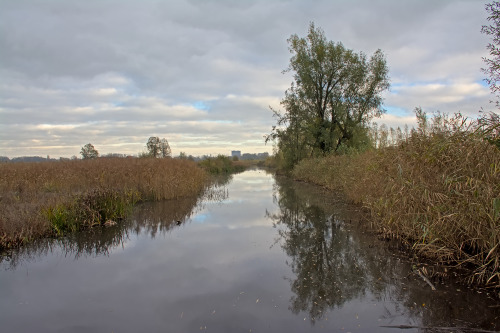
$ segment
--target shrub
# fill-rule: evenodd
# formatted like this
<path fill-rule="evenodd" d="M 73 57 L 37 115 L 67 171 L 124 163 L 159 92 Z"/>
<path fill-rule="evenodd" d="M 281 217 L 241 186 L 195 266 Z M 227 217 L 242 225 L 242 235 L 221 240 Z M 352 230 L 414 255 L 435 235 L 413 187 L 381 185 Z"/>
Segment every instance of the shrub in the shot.
<path fill-rule="evenodd" d="M 216 157 L 210 157 L 203 160 L 199 162 L 199 165 L 210 174 L 226 174 L 234 172 L 239 172 L 243 171 L 245 167 L 241 164 L 240 164 L 228 157 L 223 155 L 219 155 Z"/>

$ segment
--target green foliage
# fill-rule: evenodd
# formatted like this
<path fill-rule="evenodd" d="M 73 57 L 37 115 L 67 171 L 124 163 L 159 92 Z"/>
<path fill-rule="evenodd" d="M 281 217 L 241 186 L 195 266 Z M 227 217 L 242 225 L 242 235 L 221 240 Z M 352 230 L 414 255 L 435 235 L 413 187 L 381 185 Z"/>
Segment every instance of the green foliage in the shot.
<path fill-rule="evenodd" d="M 146 146 L 146 149 L 147 147 L 149 157 L 157 158 L 158 157 L 164 158 L 169 157 L 171 157 L 171 149 L 168 142 L 166 138 L 159 139 L 159 137 L 155 137 L 153 136 L 148 139 Z"/>
<path fill-rule="evenodd" d="M 294 72 L 294 83 L 286 92 L 281 102 L 284 112 L 273 110 L 278 123 L 265 141 L 278 140 L 277 147 L 282 154 L 285 167 L 291 167 L 304 158 L 316 156 L 323 156 L 329 153 L 351 148 L 363 149 L 371 143 L 367 142 L 369 130 L 368 125 L 372 118 L 383 114 L 381 93 L 389 88 L 388 70 L 383 52 L 378 49 L 368 60 L 365 54 L 346 49 L 341 43 L 335 43 L 327 40 L 322 30 L 317 28 L 311 23 L 307 37 L 302 39 L 293 34 L 288 40 L 292 55 L 287 71 Z"/>
<path fill-rule="evenodd" d="M 81 150 L 80 154 L 81 154 L 83 159 L 93 159 L 98 157 L 99 155 L 98 151 L 97 151 L 91 143 L 89 143 L 87 144 L 81 148 Z"/>
<path fill-rule="evenodd" d="M 72 219 L 72 215 L 68 208 L 63 205 L 56 205 L 58 206 L 46 208 L 43 212 L 44 214 L 50 222 L 56 234 L 61 235 L 69 231 L 76 231 L 77 227 L 76 220 Z"/>
<path fill-rule="evenodd" d="M 50 222 L 55 232 L 59 235 L 80 230 L 86 228 L 90 228 L 98 225 L 102 225 L 109 220 L 119 220 L 125 217 L 132 207 L 140 198 L 140 193 L 132 191 L 123 193 L 115 190 L 105 189 L 95 189 L 85 194 L 77 196 L 67 204 L 61 204 L 45 209 L 44 214 Z"/>
<path fill-rule="evenodd" d="M 212 174 L 227 174 L 235 172 L 240 172 L 244 170 L 244 166 L 241 166 L 234 163 L 231 158 L 223 155 L 219 155 L 216 157 L 209 157 L 199 162 L 200 167 L 201 167 L 209 173 Z"/>

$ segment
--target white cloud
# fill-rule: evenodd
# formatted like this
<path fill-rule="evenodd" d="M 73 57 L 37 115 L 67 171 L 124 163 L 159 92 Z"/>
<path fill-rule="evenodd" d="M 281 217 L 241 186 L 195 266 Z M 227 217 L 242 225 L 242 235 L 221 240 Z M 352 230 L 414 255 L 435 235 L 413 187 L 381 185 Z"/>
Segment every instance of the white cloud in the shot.
<path fill-rule="evenodd" d="M 480 70 L 488 41 L 479 31 L 486 22 L 484 4 L 475 0 L 415 0 L 345 1 L 317 0 L 313 5 L 307 0 L 273 1 L 198 1 L 190 0 L 168 1 L 98 1 L 54 0 L 48 1 L 20 0 L 2 2 L 0 14 L 0 48 L 2 55 L 0 66 L 0 156 L 38 155 L 65 156 L 77 155 L 82 145 L 91 142 L 103 153 L 114 152 L 134 154 L 142 150 L 148 137 L 154 135 L 168 137 L 175 154 L 182 150 L 192 154 L 228 153 L 233 147 L 248 152 L 272 151 L 262 139 L 274 123 L 269 106 L 279 109 L 279 101 L 292 81 L 291 74 L 280 74 L 288 65 L 289 56 L 286 39 L 292 34 L 304 36 L 311 20 L 324 30 L 328 39 L 343 42 L 346 47 L 369 54 L 379 48 L 385 52 L 394 86 L 385 96 L 389 113 L 382 120 L 394 125 L 411 120 L 411 111 L 418 105 L 428 111 L 463 112 L 471 116 L 482 107 L 488 108 L 490 96 L 487 87 L 481 84 L 484 75 Z"/>
<path fill-rule="evenodd" d="M 399 127 L 399 128 L 404 129 L 406 125 L 407 127 L 411 129 L 411 128 L 416 126 L 417 122 L 416 121 L 416 117 L 412 115 L 402 116 L 395 115 L 391 114 L 385 114 L 380 118 L 375 120 L 376 123 L 381 125 L 384 124 L 389 128 L 393 128 L 395 129 Z"/>
<path fill-rule="evenodd" d="M 477 115 L 479 110 L 483 107 L 487 108 L 490 95 L 488 88 L 476 82 L 465 82 L 437 83 L 431 82 L 406 85 L 401 84 L 392 88 L 392 91 L 387 94 L 385 99 L 386 105 L 390 107 L 403 109 L 409 112 L 416 107 L 421 107 L 428 112 L 439 111 L 450 113 L 460 112 L 470 116 Z"/>

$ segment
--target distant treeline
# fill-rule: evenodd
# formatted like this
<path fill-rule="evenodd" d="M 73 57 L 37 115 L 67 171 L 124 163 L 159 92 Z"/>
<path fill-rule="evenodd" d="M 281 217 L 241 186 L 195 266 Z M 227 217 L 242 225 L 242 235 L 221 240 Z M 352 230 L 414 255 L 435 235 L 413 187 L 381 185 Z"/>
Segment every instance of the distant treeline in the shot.
<path fill-rule="evenodd" d="M 0 163 L 13 162 L 13 163 L 20 162 L 50 162 L 63 161 L 74 160 L 78 159 L 75 155 L 71 159 L 66 157 L 55 158 L 36 156 L 25 156 L 12 158 L 12 159 L 6 156 L 0 156 Z M 238 160 L 263 160 L 269 157 L 269 153 L 265 152 L 263 153 L 244 153 Z M 196 161 L 200 161 L 211 158 L 213 157 L 208 155 L 198 156 L 186 155 L 182 153 L 181 155 L 174 158 L 187 159 Z M 137 158 L 137 156 L 130 155 L 117 153 L 111 153 L 100 156 L 99 158 Z"/>
<path fill-rule="evenodd" d="M 269 157 L 269 153 L 265 152 L 263 153 L 259 153 L 255 154 L 245 153 L 241 155 L 242 156 L 238 158 L 241 160 L 263 160 L 268 158 Z"/>
<path fill-rule="evenodd" d="M 3 162 L 38 162 L 53 161 L 57 161 L 57 159 L 41 157 L 39 156 L 28 156 L 16 157 L 11 159 L 8 157 L 4 156 L 0 156 L 0 163 Z"/>
<path fill-rule="evenodd" d="M 66 161 L 79 159 L 74 155 L 71 159 L 63 157 L 55 158 L 36 156 L 28 156 L 16 157 L 11 159 L 5 156 L 0 156 L 0 163 L 5 162 L 47 162 Z M 133 156 L 128 155 L 124 154 L 114 153 L 104 155 L 100 157 L 105 158 L 125 158 L 129 157 L 132 158 Z"/>

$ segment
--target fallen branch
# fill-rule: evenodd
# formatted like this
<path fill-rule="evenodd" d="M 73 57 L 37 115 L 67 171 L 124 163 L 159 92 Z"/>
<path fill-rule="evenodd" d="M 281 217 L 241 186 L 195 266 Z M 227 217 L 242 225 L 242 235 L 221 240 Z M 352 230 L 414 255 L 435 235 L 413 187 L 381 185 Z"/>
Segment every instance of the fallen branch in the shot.
<path fill-rule="evenodd" d="M 420 270 L 421 269 L 417 269 L 417 274 L 430 286 L 433 291 L 437 290 L 436 289 L 435 287 L 430 281 Z"/>

